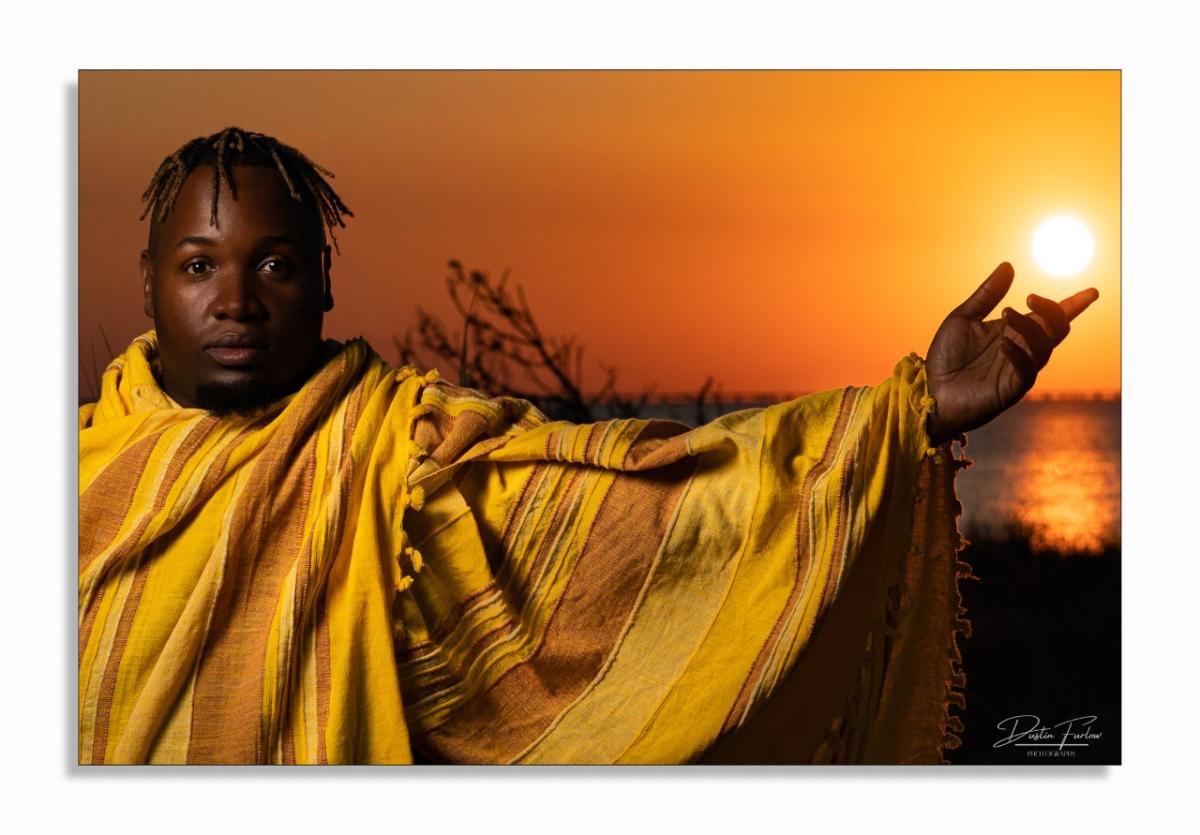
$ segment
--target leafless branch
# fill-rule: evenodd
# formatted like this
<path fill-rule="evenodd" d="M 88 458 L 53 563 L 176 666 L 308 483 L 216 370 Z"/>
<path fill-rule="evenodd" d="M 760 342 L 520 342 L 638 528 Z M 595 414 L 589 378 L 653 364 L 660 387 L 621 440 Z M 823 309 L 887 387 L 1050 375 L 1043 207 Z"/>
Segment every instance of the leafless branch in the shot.
<path fill-rule="evenodd" d="M 617 395 L 618 372 L 614 367 L 602 366 L 604 382 L 593 396 L 584 396 L 584 348 L 577 336 L 549 337 L 543 334 L 533 314 L 522 285 L 511 283 L 508 269 L 494 282 L 484 271 L 466 271 L 458 260 L 447 262 L 451 272 L 446 279 L 447 293 L 462 324 L 461 330 L 452 332 L 424 309 L 417 309 L 417 325 L 400 337 L 392 337 L 402 363 L 423 367 L 438 365 L 458 366 L 462 383 L 493 395 L 504 394 L 528 399 L 552 417 L 582 422 L 592 422 L 599 409 L 623 417 L 637 417 L 643 412 L 654 390 L 653 385 L 634 398 Z M 703 413 L 703 403 L 712 384 L 711 378 L 697 396 L 698 415 Z"/>

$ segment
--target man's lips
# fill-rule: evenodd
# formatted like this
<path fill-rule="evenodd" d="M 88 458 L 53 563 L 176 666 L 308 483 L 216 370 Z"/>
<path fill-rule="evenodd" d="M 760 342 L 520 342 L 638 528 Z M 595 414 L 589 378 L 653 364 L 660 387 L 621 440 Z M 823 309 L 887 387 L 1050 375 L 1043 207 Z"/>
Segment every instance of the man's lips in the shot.
<path fill-rule="evenodd" d="M 210 346 L 204 350 L 219 364 L 228 367 L 240 367 L 251 366 L 261 363 L 266 359 L 268 351 L 265 347 L 243 346 Z"/>

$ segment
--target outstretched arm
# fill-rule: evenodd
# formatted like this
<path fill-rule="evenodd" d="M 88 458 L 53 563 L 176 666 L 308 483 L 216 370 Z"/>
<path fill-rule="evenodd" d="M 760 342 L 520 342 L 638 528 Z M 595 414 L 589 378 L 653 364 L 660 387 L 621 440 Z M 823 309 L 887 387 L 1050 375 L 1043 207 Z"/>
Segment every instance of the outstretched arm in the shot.
<path fill-rule="evenodd" d="M 927 429 L 933 443 L 941 443 L 960 433 L 982 426 L 1020 400 L 1032 387 L 1040 370 L 1046 365 L 1053 350 L 1069 334 L 1070 322 L 1098 298 L 1098 291 L 1091 287 L 1058 302 L 1031 294 L 1026 300 L 1032 312 L 1023 315 L 1006 306 L 1000 319 L 983 321 L 1010 289 L 1014 274 L 1011 264 L 1001 263 L 974 293 L 946 317 L 936 333 L 928 351 L 927 362 L 929 392 L 937 401 L 936 412 L 930 417 Z"/>

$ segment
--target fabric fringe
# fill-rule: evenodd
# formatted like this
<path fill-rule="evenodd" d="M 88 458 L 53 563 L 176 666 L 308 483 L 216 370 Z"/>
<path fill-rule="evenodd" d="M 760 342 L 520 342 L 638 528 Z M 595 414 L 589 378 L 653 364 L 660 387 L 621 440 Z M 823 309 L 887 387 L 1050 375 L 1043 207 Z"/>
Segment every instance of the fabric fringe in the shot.
<path fill-rule="evenodd" d="M 948 536 L 954 550 L 955 571 L 952 580 L 951 598 L 955 611 L 953 619 L 947 661 L 949 672 L 946 683 L 944 710 L 944 727 L 941 751 L 943 764 L 950 764 L 944 752 L 960 748 L 965 728 L 961 717 L 950 712 L 952 707 L 961 712 L 966 712 L 965 690 L 967 678 L 964 670 L 959 638 L 970 639 L 973 628 L 964 607 L 959 582 L 968 579 L 978 579 L 969 564 L 959 559 L 959 555 L 968 543 L 959 530 L 958 520 L 964 509 L 957 496 L 954 483 L 957 473 L 973 464 L 963 451 L 967 444 L 966 435 L 960 435 L 950 444 L 951 468 L 947 488 L 952 501 L 952 512 L 948 520 Z M 959 443 L 959 455 L 954 455 L 953 442 Z"/>

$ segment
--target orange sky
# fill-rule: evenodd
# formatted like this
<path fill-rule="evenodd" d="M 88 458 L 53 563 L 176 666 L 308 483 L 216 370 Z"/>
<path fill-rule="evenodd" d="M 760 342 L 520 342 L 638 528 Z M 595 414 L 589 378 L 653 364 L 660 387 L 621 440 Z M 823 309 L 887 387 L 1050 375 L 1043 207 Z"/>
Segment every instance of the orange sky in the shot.
<path fill-rule="evenodd" d="M 510 267 L 546 333 L 576 333 L 586 344 L 585 383 L 600 384 L 599 362 L 616 366 L 626 392 L 654 383 L 660 392 L 692 391 L 712 374 L 726 392 L 795 392 L 880 382 L 904 353 L 925 351 L 939 321 L 1002 260 L 1012 261 L 1018 275 L 1008 301 L 1020 310 L 1029 291 L 1059 298 L 1088 285 L 1102 292 L 1039 379 L 1035 392 L 1116 393 L 1120 386 L 1120 74 L 1099 72 L 145 72 L 80 73 L 79 245 L 81 389 L 88 389 L 93 350 L 103 366 L 102 327 L 117 350 L 151 324 L 142 314 L 136 257 L 146 241 L 139 197 L 163 156 L 187 140 L 231 124 L 275 135 L 337 173 L 333 184 L 356 215 L 338 236 L 343 255 L 333 263 L 335 309 L 326 319 L 327 337 L 365 336 L 386 359 L 396 360 L 390 337 L 410 327 L 416 306 L 447 314 L 443 280 L 448 259 L 497 274 Z M 1075 214 L 1092 227 L 1097 253 L 1086 271 L 1068 280 L 1044 275 L 1030 256 L 1029 239 L 1040 220 L 1059 211 Z"/>

